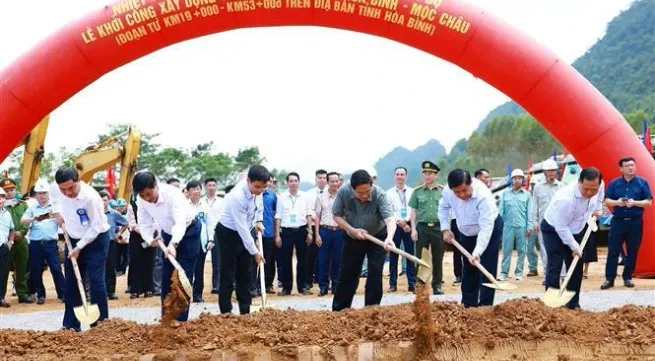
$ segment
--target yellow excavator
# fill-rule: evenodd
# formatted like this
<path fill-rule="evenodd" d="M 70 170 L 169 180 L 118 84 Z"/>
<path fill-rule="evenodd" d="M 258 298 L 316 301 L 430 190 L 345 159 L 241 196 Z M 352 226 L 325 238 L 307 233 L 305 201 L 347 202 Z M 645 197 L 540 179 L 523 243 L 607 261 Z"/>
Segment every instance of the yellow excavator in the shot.
<path fill-rule="evenodd" d="M 89 183 L 96 172 L 107 168 L 119 162 L 121 163 L 119 186 L 116 194 L 116 198 L 129 199 L 132 191 L 132 179 L 136 171 L 137 161 L 140 146 L 141 136 L 141 132 L 134 128 L 130 128 L 128 131 L 109 138 L 96 145 L 87 148 L 79 155 L 75 162 L 75 167 L 80 176 L 80 179 Z M 121 144 L 121 138 L 127 134 L 127 138 L 124 144 Z"/>
<path fill-rule="evenodd" d="M 45 139 L 48 127 L 50 115 L 48 115 L 31 131 L 21 144 L 25 146 L 20 186 L 20 194 L 28 193 L 31 188 L 38 180 L 41 162 L 45 154 L 44 147 Z"/>

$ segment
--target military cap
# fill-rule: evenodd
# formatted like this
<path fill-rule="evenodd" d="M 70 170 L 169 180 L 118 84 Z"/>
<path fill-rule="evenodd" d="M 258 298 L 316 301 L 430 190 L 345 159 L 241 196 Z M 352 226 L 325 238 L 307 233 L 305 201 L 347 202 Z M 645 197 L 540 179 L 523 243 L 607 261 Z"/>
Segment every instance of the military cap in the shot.
<path fill-rule="evenodd" d="M 423 162 L 422 163 L 422 172 L 433 172 L 437 173 L 441 170 L 440 169 L 437 165 L 430 161 L 425 161 Z"/>
<path fill-rule="evenodd" d="M 16 186 L 16 182 L 12 179 L 6 178 L 1 181 L 0 182 L 0 187 L 4 188 L 2 189 L 13 188 L 11 187 L 15 188 Z"/>

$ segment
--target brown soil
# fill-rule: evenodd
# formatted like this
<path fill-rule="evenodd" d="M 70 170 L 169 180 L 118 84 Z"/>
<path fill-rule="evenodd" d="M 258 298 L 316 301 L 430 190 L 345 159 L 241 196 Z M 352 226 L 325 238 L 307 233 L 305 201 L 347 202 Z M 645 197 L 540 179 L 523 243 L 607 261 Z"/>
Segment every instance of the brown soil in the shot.
<path fill-rule="evenodd" d="M 414 302 L 412 305 L 414 316 L 415 325 L 414 338 L 414 345 L 416 348 L 417 356 L 421 357 L 425 357 L 432 353 L 436 350 L 435 343 L 435 337 L 436 333 L 435 326 L 432 315 L 429 297 L 429 292 L 425 284 L 418 282 L 416 286 L 416 297 Z"/>
<path fill-rule="evenodd" d="M 298 346 L 318 346 L 326 350 L 336 346 L 349 346 L 364 342 L 388 343 L 415 340 L 417 327 L 414 318 L 414 307 L 409 304 L 397 306 L 347 310 L 341 312 L 278 310 L 267 310 L 246 316 L 225 315 L 221 316 L 204 314 L 198 319 L 170 327 L 142 325 L 115 319 L 106 320 L 97 327 L 82 333 L 69 331 L 47 332 L 21 331 L 0 331 L 0 359 L 15 360 L 23 359 L 58 360 L 81 356 L 122 355 L 126 357 L 170 350 L 193 353 L 232 350 L 236 352 L 251 352 L 256 349 L 269 348 L 276 354 L 292 358 L 296 357 Z M 581 345 L 597 346 L 609 342 L 629 346 L 655 345 L 655 307 L 626 306 L 601 313 L 548 308 L 537 300 L 514 300 L 492 307 L 465 309 L 457 303 L 436 302 L 431 304 L 431 313 L 421 308 L 419 321 L 429 315 L 439 322 L 439 328 L 434 330 L 432 341 L 444 347 L 476 343 L 485 345 L 489 350 L 507 342 L 528 341 L 550 341 L 575 342 Z"/>
<path fill-rule="evenodd" d="M 179 278 L 177 269 L 174 269 L 171 279 L 171 290 L 167 295 L 163 302 L 162 323 L 165 325 L 170 325 L 189 305 L 190 300 L 184 291 Z"/>

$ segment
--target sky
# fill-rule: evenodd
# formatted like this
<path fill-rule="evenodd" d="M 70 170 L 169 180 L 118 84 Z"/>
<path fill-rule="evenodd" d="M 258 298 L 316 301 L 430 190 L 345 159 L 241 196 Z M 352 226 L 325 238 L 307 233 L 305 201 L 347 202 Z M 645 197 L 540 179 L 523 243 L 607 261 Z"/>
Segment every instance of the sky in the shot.
<path fill-rule="evenodd" d="M 258 145 L 269 167 L 298 171 L 304 180 L 311 180 L 315 169 L 322 168 L 346 172 L 369 167 L 397 145 L 413 149 L 434 137 L 449 150 L 458 139 L 468 137 L 490 110 L 510 99 L 497 90 L 458 67 L 433 56 L 395 42 L 358 33 L 325 28 L 287 27 L 237 30 L 196 39 L 166 48 L 124 66 L 106 75 L 70 99 L 52 113 L 45 146 L 47 151 L 88 145 L 111 124 L 131 123 L 144 132 L 160 132 L 159 143 L 168 146 L 188 148 L 203 142 L 214 141 L 215 150 L 235 154 L 239 148 Z M 572 62 L 603 36 L 608 22 L 628 6 L 633 0 L 468 0 L 493 13 L 550 48 L 567 62 Z M 0 15 L 0 68 L 4 67 L 53 31 L 93 10 L 109 4 L 112 0 L 4 1 Z M 405 63 L 424 76 L 407 78 L 388 70 Z M 423 102 L 435 105 L 431 110 L 413 105 Z M 431 127 L 420 126 L 427 121 L 433 122 Z M 328 134 L 333 141 L 323 141 Z M 433 87 L 438 83 L 448 87 Z"/>

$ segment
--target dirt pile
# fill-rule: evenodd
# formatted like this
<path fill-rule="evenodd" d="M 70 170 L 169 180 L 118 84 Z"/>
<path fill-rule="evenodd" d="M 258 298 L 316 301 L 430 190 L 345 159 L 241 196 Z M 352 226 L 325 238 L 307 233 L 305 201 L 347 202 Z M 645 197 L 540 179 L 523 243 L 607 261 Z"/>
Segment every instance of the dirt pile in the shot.
<path fill-rule="evenodd" d="M 136 355 L 165 350 L 198 351 L 228 350 L 242 351 L 265 346 L 279 353 L 293 356 L 297 346 L 318 346 L 322 347 L 354 345 L 360 342 L 382 342 L 413 341 L 416 335 L 413 305 L 407 304 L 390 307 L 373 307 L 357 310 L 346 310 L 341 312 L 278 310 L 269 309 L 247 316 L 220 316 L 204 314 L 198 319 L 172 327 L 147 326 L 115 319 L 106 320 L 97 327 L 79 334 L 71 331 L 46 332 L 0 331 L 0 359 L 18 359 L 23 356 L 39 355 L 39 360 L 60 359 L 74 355 Z M 430 315 L 439 326 L 434 332 L 433 342 L 444 346 L 476 342 L 492 348 L 497 344 L 508 341 L 522 341 L 564 340 L 593 345 L 609 342 L 627 345 L 655 345 L 655 307 L 626 306 L 601 313 L 548 308 L 537 300 L 513 300 L 494 307 L 467 309 L 456 303 L 431 303 L 429 311 L 421 309 L 421 315 Z"/>
<path fill-rule="evenodd" d="M 189 305 L 190 300 L 185 293 L 179 278 L 177 269 L 174 269 L 171 279 L 171 289 L 163 303 L 162 322 L 165 325 L 170 325 Z"/>
<path fill-rule="evenodd" d="M 424 283 L 418 282 L 416 286 L 416 297 L 414 302 L 412 305 L 414 316 L 415 327 L 414 336 L 414 344 L 416 348 L 417 356 L 421 357 L 425 357 L 432 353 L 436 350 L 435 343 L 435 334 L 436 336 L 435 325 L 432 315 L 428 289 Z"/>

